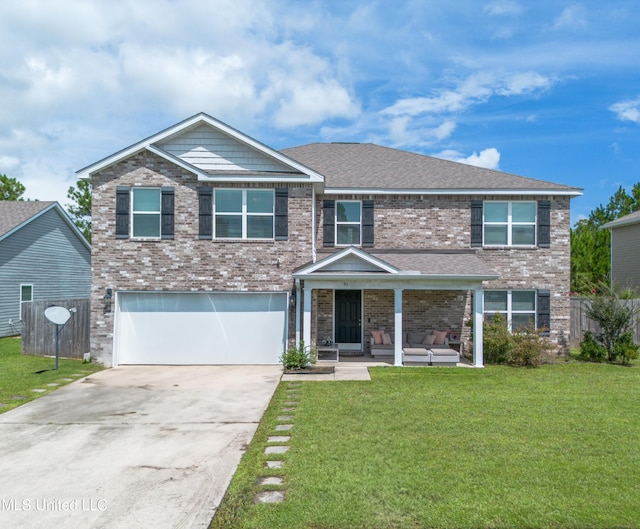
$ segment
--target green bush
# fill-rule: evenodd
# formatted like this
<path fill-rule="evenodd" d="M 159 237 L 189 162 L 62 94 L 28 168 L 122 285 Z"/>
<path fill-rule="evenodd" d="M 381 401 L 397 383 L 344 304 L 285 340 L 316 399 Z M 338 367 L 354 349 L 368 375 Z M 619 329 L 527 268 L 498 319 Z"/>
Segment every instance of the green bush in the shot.
<path fill-rule="evenodd" d="M 621 336 L 616 343 L 614 351 L 616 358 L 620 358 L 620 361 L 624 364 L 628 364 L 630 360 L 638 359 L 638 352 L 639 346 L 634 343 L 632 332 L 627 332 Z"/>
<path fill-rule="evenodd" d="M 495 364 L 502 364 L 506 363 L 510 352 L 513 346 L 512 340 L 512 336 L 508 329 L 506 319 L 500 314 L 496 314 L 490 322 L 485 322 L 483 331 L 484 337 L 483 343 L 484 345 L 484 355 L 486 363 Z"/>
<path fill-rule="evenodd" d="M 580 343 L 580 357 L 586 360 L 596 362 L 601 362 L 607 359 L 607 349 L 596 341 L 594 335 L 589 330 L 584 333 L 583 339 Z"/>
<path fill-rule="evenodd" d="M 307 367 L 311 364 L 312 356 L 307 350 L 304 344 L 304 341 L 300 341 L 298 346 L 290 347 L 279 359 L 282 363 L 285 369 L 288 370 L 302 369 Z"/>
<path fill-rule="evenodd" d="M 512 346 L 507 355 L 507 364 L 514 366 L 527 366 L 536 367 L 540 365 L 549 354 L 551 350 L 550 342 L 541 336 L 541 331 L 531 327 L 519 330 L 518 333 L 511 335 Z"/>

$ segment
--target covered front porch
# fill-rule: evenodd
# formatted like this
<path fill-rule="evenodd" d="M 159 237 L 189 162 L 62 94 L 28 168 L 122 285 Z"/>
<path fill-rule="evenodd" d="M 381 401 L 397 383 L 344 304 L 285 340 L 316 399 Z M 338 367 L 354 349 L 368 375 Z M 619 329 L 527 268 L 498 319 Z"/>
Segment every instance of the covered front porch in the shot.
<path fill-rule="evenodd" d="M 405 250 L 369 252 L 351 246 L 298 269 L 294 274 L 297 304 L 295 317 L 296 341 L 304 340 L 305 344 L 318 347 L 330 340 L 339 346 L 342 356 L 359 353 L 366 359 L 377 359 L 379 355 L 372 355 L 372 338 L 383 331 L 393 365 L 400 366 L 419 359 L 420 349 L 408 349 L 408 338 L 415 339 L 417 333 L 446 335 L 447 347 L 456 347 L 460 353 L 466 352 L 475 367 L 483 367 L 483 281 L 497 279 L 497 274 L 482 264 L 473 251 L 454 251 L 444 252 Z M 431 351 L 436 346 L 417 346 Z"/>

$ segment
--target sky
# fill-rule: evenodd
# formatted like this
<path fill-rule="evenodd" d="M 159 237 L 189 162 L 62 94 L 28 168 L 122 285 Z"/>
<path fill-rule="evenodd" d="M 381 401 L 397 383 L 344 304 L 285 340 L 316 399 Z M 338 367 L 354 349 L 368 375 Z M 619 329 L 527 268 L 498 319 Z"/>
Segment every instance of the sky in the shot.
<path fill-rule="evenodd" d="M 26 185 L 25 198 L 69 203 L 66 190 L 76 183 L 76 171 L 197 113 L 207 113 L 277 150 L 313 142 L 345 141 L 374 143 L 582 188 L 585 194 L 572 200 L 571 222 L 584 218 L 621 186 L 629 190 L 640 178 L 640 4 L 635 0 L 582 1 L 542 0 L 128 0 L 18 0 L 0 2 L 0 171 Z"/>

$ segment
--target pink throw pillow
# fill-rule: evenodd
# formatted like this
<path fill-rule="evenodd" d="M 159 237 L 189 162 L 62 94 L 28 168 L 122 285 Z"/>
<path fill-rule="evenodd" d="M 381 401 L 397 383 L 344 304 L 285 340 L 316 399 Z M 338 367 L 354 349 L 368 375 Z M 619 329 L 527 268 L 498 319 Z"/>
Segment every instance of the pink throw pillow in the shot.
<path fill-rule="evenodd" d="M 433 343 L 437 345 L 444 345 L 446 336 L 447 335 L 447 331 L 433 331 L 433 335 L 435 336 L 435 339 Z"/>
<path fill-rule="evenodd" d="M 384 332 L 384 330 L 372 330 L 371 333 L 374 339 L 374 344 L 379 345 L 383 343 L 383 338 L 382 336 Z"/>
<path fill-rule="evenodd" d="M 435 341 L 435 335 L 431 334 L 427 334 L 422 342 L 422 344 L 427 345 L 433 345 Z"/>
<path fill-rule="evenodd" d="M 389 334 L 385 333 L 383 333 L 382 336 L 382 342 L 384 345 L 388 345 L 392 344 L 391 338 Z"/>

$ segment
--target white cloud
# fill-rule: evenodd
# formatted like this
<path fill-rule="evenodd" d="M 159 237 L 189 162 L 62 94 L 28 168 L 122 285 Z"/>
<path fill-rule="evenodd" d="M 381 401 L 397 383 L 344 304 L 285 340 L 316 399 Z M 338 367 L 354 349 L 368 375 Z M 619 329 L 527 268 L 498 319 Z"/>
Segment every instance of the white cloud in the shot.
<path fill-rule="evenodd" d="M 0 156 L 0 170 L 4 173 L 8 172 L 16 168 L 20 163 L 19 157 L 11 156 Z"/>
<path fill-rule="evenodd" d="M 471 155 L 465 157 L 462 153 L 454 150 L 445 150 L 435 155 L 441 158 L 466 164 L 489 169 L 498 170 L 499 168 L 500 154 L 498 150 L 494 148 L 488 148 L 481 151 L 479 154 L 474 151 Z"/>
<path fill-rule="evenodd" d="M 622 121 L 631 121 L 640 125 L 640 97 L 636 98 L 638 99 L 619 102 L 610 106 L 609 109 L 616 114 L 618 119 Z"/>
<path fill-rule="evenodd" d="M 488 14 L 493 16 L 508 15 L 519 15 L 523 13 L 524 9 L 522 5 L 517 2 L 509 0 L 498 0 L 488 4 L 484 6 L 483 11 Z"/>
<path fill-rule="evenodd" d="M 496 93 L 507 96 L 524 94 L 548 89 L 554 83 L 551 79 L 536 72 L 523 72 L 521 73 L 516 73 L 507 77 L 503 81 L 503 86 L 496 89 Z"/>
<path fill-rule="evenodd" d="M 587 27 L 587 21 L 584 7 L 580 4 L 574 4 L 565 8 L 559 16 L 554 20 L 554 29 L 559 30 L 579 30 Z"/>

